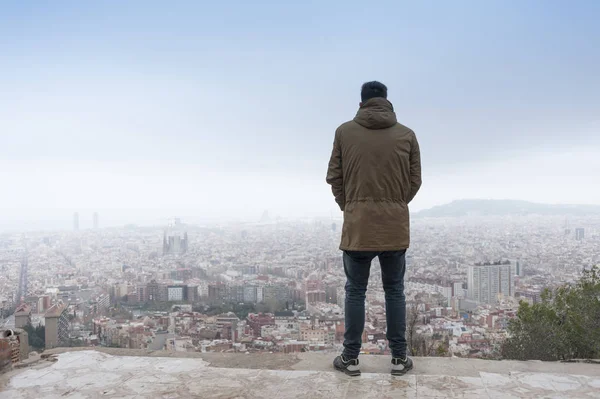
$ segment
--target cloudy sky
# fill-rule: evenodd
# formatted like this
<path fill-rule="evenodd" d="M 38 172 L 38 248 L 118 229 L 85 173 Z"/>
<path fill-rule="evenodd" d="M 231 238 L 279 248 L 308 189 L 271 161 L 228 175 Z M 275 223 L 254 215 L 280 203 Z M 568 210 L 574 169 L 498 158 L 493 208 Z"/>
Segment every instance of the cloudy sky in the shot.
<path fill-rule="evenodd" d="M 281 217 L 339 215 L 324 179 L 335 128 L 356 114 L 362 82 L 377 79 L 386 83 L 400 121 L 414 129 L 421 143 L 424 185 L 411 207 L 414 211 L 461 198 L 510 198 L 552 203 L 600 203 L 600 7 L 598 1 L 377 1 L 306 1 L 293 5 L 280 1 L 173 1 L 13 2 L 0 8 L 0 227 L 69 227 L 73 211 L 80 211 L 82 228 L 90 225 L 93 211 L 99 211 L 102 224 L 147 223 L 175 215 L 198 219 L 230 218 L 257 219 L 265 209 Z"/>

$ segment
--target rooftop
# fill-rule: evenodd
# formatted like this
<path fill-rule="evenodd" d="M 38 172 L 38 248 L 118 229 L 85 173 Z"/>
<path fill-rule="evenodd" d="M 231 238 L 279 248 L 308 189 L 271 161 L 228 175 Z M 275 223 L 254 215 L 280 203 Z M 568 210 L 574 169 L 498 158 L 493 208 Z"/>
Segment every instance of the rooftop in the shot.
<path fill-rule="evenodd" d="M 332 355 L 307 353 L 289 355 L 273 354 L 178 353 L 174 352 L 108 349 L 96 350 L 76 350 L 65 348 L 45 352 L 53 361 L 42 360 L 25 369 L 17 369 L 0 376 L 0 397 L 5 398 L 152 398 L 397 398 L 453 397 L 470 398 L 600 398 L 600 364 L 493 361 L 453 358 L 415 358 L 415 373 L 402 377 L 390 377 L 388 358 L 381 356 L 361 356 L 362 377 L 352 378 L 331 370 Z"/>
<path fill-rule="evenodd" d="M 66 308 L 64 305 L 60 304 L 56 304 L 49 308 L 45 314 L 46 319 L 47 318 L 56 318 L 60 317 L 62 313 L 65 309 Z"/>
<path fill-rule="evenodd" d="M 15 313 L 16 316 L 26 315 L 31 313 L 31 307 L 24 303 L 22 304 L 21 304 L 16 308 Z"/>

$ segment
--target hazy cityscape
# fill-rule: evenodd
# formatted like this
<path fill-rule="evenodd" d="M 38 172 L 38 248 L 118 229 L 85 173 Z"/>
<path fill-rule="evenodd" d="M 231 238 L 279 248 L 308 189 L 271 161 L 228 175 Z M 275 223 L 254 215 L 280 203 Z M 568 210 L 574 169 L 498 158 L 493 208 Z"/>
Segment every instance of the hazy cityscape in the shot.
<path fill-rule="evenodd" d="M 63 346 L 109 347 L 192 352 L 275 352 L 340 351 L 344 330 L 344 277 L 339 246 L 341 219 L 286 220 L 270 216 L 266 210 L 254 223 L 199 226 L 174 217 L 159 226 L 102 227 L 102 214 L 84 215 L 94 221 L 90 229 L 79 228 L 81 214 L 73 213 L 72 230 L 13 232 L 0 235 L 0 295 L 3 329 L 44 326 L 44 341 L 30 350 Z M 414 355 L 498 358 L 509 320 L 515 316 L 520 301 L 539 303 L 543 289 L 577 281 L 583 270 L 600 263 L 600 216 L 513 214 L 454 217 L 426 217 L 426 211 L 412 217 L 413 242 L 407 257 L 406 296 L 409 347 Z M 367 294 L 367 321 L 363 339 L 363 353 L 390 354 L 385 337 L 386 326 L 384 296 L 379 270 L 375 261 Z"/>
<path fill-rule="evenodd" d="M 458 1 L 174 1 L 120 1 L 3 2 L 0 11 L 0 399 L 82 398 L 365 399 L 374 398 L 600 398 L 600 0 Z M 368 276 L 363 268 L 375 256 Z"/>

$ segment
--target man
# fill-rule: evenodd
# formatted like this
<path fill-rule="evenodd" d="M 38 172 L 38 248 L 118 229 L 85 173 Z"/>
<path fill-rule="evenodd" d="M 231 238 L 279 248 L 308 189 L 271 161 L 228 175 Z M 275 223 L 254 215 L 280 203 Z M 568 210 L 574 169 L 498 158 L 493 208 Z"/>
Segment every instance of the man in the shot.
<path fill-rule="evenodd" d="M 379 257 L 386 303 L 387 337 L 392 354 L 392 375 L 403 375 L 413 367 L 413 362 L 407 355 L 407 346 L 405 337 L 406 321 L 406 308 L 404 291 L 405 255 L 410 239 L 408 205 L 416 195 L 421 185 L 421 168 L 419 147 L 414 131 L 397 122 L 392 104 L 387 100 L 387 87 L 379 82 L 369 82 L 362 85 L 360 107 L 356 116 L 352 121 L 343 124 L 337 129 L 327 175 L 327 183 L 331 185 L 336 202 L 344 213 L 344 222 L 340 248 L 343 252 L 343 263 L 347 281 L 345 287 L 345 329 L 343 353 L 334 359 L 334 368 L 353 376 L 360 375 L 358 356 L 360 352 L 365 320 L 365 298 L 372 259 Z"/>

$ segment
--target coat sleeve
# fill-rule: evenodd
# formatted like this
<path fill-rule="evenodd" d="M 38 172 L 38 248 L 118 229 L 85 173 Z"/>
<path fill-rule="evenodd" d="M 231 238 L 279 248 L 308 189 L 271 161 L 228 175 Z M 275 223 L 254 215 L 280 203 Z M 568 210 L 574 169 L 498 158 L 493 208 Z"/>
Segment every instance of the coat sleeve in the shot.
<path fill-rule="evenodd" d="M 410 161 L 410 177 L 411 185 L 409 198 L 407 203 L 409 203 L 413 200 L 420 188 L 422 183 L 421 172 L 421 167 L 420 148 L 416 137 L 413 132 L 413 140 L 411 144 Z"/>
<path fill-rule="evenodd" d="M 332 152 L 328 167 L 328 170 L 326 180 L 329 185 L 331 185 L 332 191 L 336 201 L 342 211 L 344 210 L 345 204 L 345 196 L 343 179 L 342 158 L 340 134 L 339 129 L 335 135 L 334 143 Z"/>

